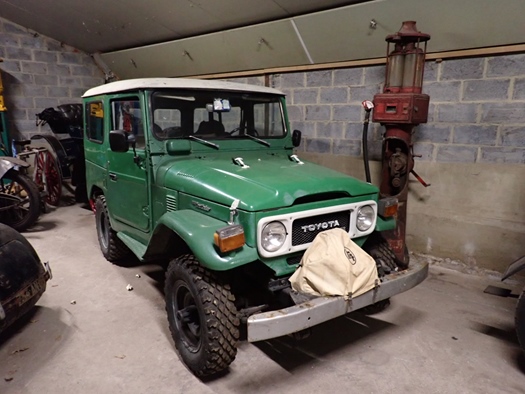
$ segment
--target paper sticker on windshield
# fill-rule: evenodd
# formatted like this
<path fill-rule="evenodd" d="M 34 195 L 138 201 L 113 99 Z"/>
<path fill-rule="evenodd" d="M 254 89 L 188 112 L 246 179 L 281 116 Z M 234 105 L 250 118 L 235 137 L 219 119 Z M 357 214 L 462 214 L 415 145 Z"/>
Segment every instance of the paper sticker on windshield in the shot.
<path fill-rule="evenodd" d="M 230 103 L 228 99 L 224 99 L 216 98 L 213 102 L 213 110 L 216 111 L 220 112 L 225 111 L 230 111 L 231 109 Z"/>

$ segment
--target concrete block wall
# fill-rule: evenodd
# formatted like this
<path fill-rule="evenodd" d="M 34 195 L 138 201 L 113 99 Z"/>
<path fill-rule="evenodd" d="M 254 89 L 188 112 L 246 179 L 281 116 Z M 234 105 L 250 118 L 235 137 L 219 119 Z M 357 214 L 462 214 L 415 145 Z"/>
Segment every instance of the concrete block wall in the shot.
<path fill-rule="evenodd" d="M 525 77 L 525 54 L 513 55 L 445 61 L 437 65 L 437 72 L 434 80 L 427 80 L 424 89 L 430 96 L 433 103 L 433 115 L 431 123 L 421 126 L 416 138 L 418 144 L 434 144 L 431 160 L 439 162 L 504 163 L 525 164 L 525 92 L 523 92 Z M 441 130 L 444 142 L 435 139 Z"/>
<path fill-rule="evenodd" d="M 0 70 L 4 88 L 3 93 L 12 137 L 21 136 L 28 137 L 38 131 L 35 123 L 35 115 L 46 108 L 68 103 L 80 103 L 82 94 L 88 89 L 104 83 L 104 75 L 90 56 L 52 39 L 42 36 L 23 27 L 0 18 L 0 58 L 4 60 L 0 64 Z M 49 131 L 48 126 L 44 126 L 43 131 Z"/>

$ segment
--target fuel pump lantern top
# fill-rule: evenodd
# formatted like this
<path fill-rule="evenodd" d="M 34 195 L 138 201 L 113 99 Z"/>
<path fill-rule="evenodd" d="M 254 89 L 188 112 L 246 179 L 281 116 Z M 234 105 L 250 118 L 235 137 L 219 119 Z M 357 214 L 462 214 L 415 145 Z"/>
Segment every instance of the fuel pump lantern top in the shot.
<path fill-rule="evenodd" d="M 383 123 L 400 123 L 415 124 L 426 123 L 428 115 L 429 96 L 422 93 L 422 88 L 427 41 L 431 39 L 429 34 L 418 32 L 415 21 L 404 21 L 399 32 L 386 36 L 387 48 L 386 74 L 383 94 L 379 94 L 374 97 L 374 112 L 373 121 Z"/>

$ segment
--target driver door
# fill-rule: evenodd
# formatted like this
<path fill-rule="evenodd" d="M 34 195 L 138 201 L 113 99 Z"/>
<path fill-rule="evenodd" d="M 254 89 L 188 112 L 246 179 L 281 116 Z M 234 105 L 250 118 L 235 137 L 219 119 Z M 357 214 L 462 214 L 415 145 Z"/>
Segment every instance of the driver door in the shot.
<path fill-rule="evenodd" d="M 129 134 L 129 140 L 135 140 L 137 160 L 134 159 L 135 154 L 131 148 L 126 152 L 114 152 L 108 146 L 107 157 L 107 172 L 108 176 L 107 183 L 107 190 L 108 196 L 107 200 L 108 208 L 113 218 L 119 222 L 115 228 L 124 231 L 129 227 L 145 232 L 149 231 L 150 223 L 150 213 L 148 201 L 148 172 L 145 166 L 146 160 L 144 127 L 142 120 L 140 102 L 138 97 L 127 97 L 110 101 L 111 130 L 123 130 Z"/>

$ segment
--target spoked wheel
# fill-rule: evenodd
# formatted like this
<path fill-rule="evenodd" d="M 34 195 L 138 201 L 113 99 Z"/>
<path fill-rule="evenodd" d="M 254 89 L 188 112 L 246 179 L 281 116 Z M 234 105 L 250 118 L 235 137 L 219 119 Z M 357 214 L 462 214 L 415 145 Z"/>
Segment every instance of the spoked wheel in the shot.
<path fill-rule="evenodd" d="M 40 199 L 38 187 L 30 178 L 17 172 L 8 172 L 0 181 L 0 221 L 12 227 L 17 231 L 22 232 L 34 224 L 37 220 L 40 214 Z"/>
<path fill-rule="evenodd" d="M 35 181 L 39 186 L 43 186 L 47 194 L 45 202 L 52 206 L 58 206 L 62 191 L 62 181 L 57 163 L 53 155 L 48 151 L 42 151 L 37 157 L 37 161 L 35 171 Z"/>
<path fill-rule="evenodd" d="M 240 321 L 234 304 L 235 298 L 230 290 L 229 285 L 221 284 L 214 274 L 202 267 L 193 255 L 185 255 L 170 262 L 166 276 L 165 290 L 166 306 L 170 330 L 180 357 L 189 369 L 198 377 L 202 377 L 216 374 L 226 369 L 234 361 L 237 351 L 236 345 L 239 338 L 239 331 Z"/>
<path fill-rule="evenodd" d="M 95 213 L 97 234 L 100 248 L 105 258 L 111 262 L 116 262 L 130 255 L 130 251 L 122 241 L 118 238 L 116 233 L 111 226 L 105 196 L 101 195 L 97 197 L 95 204 Z"/>

